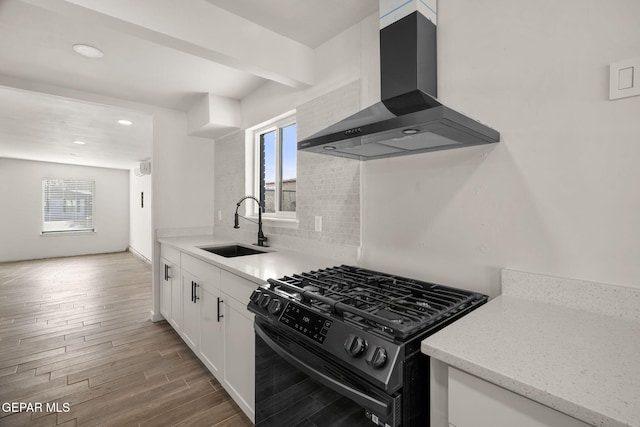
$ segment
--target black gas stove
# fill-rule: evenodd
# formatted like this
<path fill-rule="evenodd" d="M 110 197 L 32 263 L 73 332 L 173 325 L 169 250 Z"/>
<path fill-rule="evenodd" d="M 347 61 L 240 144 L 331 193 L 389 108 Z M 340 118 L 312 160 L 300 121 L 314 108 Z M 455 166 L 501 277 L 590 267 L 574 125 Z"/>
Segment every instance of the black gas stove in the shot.
<path fill-rule="evenodd" d="M 256 335 L 284 359 L 317 381 L 349 398 L 365 409 L 367 422 L 384 426 L 413 425 L 426 425 L 423 402 L 420 408 L 413 408 L 428 390 L 428 358 L 420 352 L 420 343 L 424 338 L 485 303 L 488 297 L 481 294 L 351 266 L 344 265 L 269 280 L 252 294 L 248 309 L 256 314 L 255 323 Z M 263 425 L 258 409 L 259 397 L 256 393 L 256 423 Z"/>

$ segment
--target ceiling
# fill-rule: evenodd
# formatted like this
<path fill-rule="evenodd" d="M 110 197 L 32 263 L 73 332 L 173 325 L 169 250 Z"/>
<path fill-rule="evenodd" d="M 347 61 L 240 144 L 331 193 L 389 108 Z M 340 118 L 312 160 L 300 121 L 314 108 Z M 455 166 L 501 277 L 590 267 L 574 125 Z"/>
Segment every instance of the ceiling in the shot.
<path fill-rule="evenodd" d="M 148 113 L 82 101 L 76 98 L 47 95 L 48 90 L 30 91 L 26 88 L 61 88 L 69 94 L 75 91 L 144 104 L 186 111 L 206 93 L 239 101 L 269 80 L 295 87 L 309 86 L 311 79 L 298 64 L 312 57 L 314 48 L 376 11 L 378 6 L 375 0 L 183 0 L 155 0 L 151 2 L 129 2 L 125 0 L 0 0 L 0 151 L 0 157 L 17 158 L 129 169 L 137 162 L 151 157 L 152 119 Z M 99 47 L 105 53 L 101 59 L 90 59 L 78 55 L 71 48 L 78 42 Z M 134 124 L 126 127 L 116 123 L 121 117 L 131 120 Z M 85 145 L 72 144 L 77 139 L 85 141 Z"/>
<path fill-rule="evenodd" d="M 149 144 L 152 133 L 152 116 L 143 113 L 28 91 L 4 87 L 0 87 L 0 149 L 3 157 L 36 160 L 101 167 L 122 168 L 134 166 L 136 162 L 150 158 Z M 131 125 L 122 125 L 117 122 L 122 119 L 131 121 Z M 74 141 L 84 142 L 79 144 Z"/>
<path fill-rule="evenodd" d="M 210 3 L 256 23 L 277 33 L 314 48 L 378 10 L 378 0 L 270 0 L 266 1 L 236 0 L 206 0 Z"/>

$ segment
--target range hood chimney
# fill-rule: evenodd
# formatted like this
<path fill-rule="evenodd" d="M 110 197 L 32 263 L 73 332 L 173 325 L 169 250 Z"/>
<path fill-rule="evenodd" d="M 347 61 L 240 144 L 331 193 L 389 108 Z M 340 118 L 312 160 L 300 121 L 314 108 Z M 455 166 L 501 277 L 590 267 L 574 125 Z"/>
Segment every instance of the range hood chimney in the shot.
<path fill-rule="evenodd" d="M 436 29 L 437 15 L 437 0 L 380 0 L 380 35 L 381 101 L 299 142 L 297 149 L 363 160 L 374 159 L 498 142 L 500 138 L 499 132 L 442 104 L 437 98 Z"/>

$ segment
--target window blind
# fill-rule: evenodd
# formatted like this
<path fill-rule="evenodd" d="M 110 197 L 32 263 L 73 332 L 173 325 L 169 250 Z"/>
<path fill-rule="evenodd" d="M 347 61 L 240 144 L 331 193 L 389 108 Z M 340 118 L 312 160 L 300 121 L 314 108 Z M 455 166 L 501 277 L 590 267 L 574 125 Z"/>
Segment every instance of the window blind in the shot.
<path fill-rule="evenodd" d="M 93 213 L 95 182 L 91 180 L 55 179 L 44 178 L 43 183 L 43 233 L 51 233 L 77 231 L 94 231 Z"/>

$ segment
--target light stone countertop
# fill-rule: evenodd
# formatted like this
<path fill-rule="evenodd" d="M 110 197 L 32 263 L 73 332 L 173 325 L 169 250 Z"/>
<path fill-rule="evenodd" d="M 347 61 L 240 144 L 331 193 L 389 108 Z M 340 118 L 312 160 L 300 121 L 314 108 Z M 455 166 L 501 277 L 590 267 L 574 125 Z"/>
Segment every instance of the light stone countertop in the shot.
<path fill-rule="evenodd" d="M 269 253 L 226 258 L 198 248 L 204 246 L 221 246 L 232 244 L 251 245 L 221 237 L 214 237 L 210 235 L 194 236 L 170 237 L 157 238 L 159 242 L 173 247 L 183 252 L 254 282 L 258 284 L 264 284 L 269 277 L 276 279 L 288 275 L 340 265 L 342 263 L 330 258 L 320 257 L 275 247 L 262 248 Z"/>
<path fill-rule="evenodd" d="M 588 303 L 580 308 L 567 308 L 557 295 L 563 292 L 563 285 L 569 285 L 569 293 L 576 289 L 576 281 L 508 271 L 503 276 L 503 294 L 422 342 L 423 352 L 452 366 L 595 426 L 625 426 L 640 427 L 640 323 L 634 315 L 622 317 L 614 312 L 603 314 L 588 309 Z M 626 307 L 630 313 L 640 313 L 636 306 L 631 310 L 629 301 L 640 301 L 640 289 L 619 287 L 618 300 L 610 305 Z M 586 298 L 593 300 L 595 294 L 611 295 L 612 286 L 580 281 Z M 521 292 L 521 286 L 534 287 L 534 291 Z M 509 282 L 505 287 L 505 275 Z M 547 287 L 553 281 L 553 288 Z"/>
<path fill-rule="evenodd" d="M 640 289 L 614 287 L 621 304 L 625 305 L 627 315 L 621 316 L 613 312 L 602 314 L 586 306 L 601 293 L 611 293 L 612 286 L 567 280 L 504 270 L 503 275 L 503 294 L 423 341 L 421 347 L 423 352 L 452 366 L 593 425 L 617 427 L 640 427 L 640 310 L 636 304 L 640 299 Z M 158 241 L 258 284 L 263 284 L 267 279 L 339 265 L 340 261 L 277 248 L 265 248 L 271 252 L 265 254 L 226 258 L 205 251 L 197 247 L 239 243 L 231 239 L 203 235 L 159 238 Z M 588 289 L 593 292 L 581 292 L 591 299 L 584 302 L 585 307 L 567 308 L 558 290 L 564 286 L 571 292 Z M 530 286 L 534 286 L 536 291 L 530 292 Z"/>

